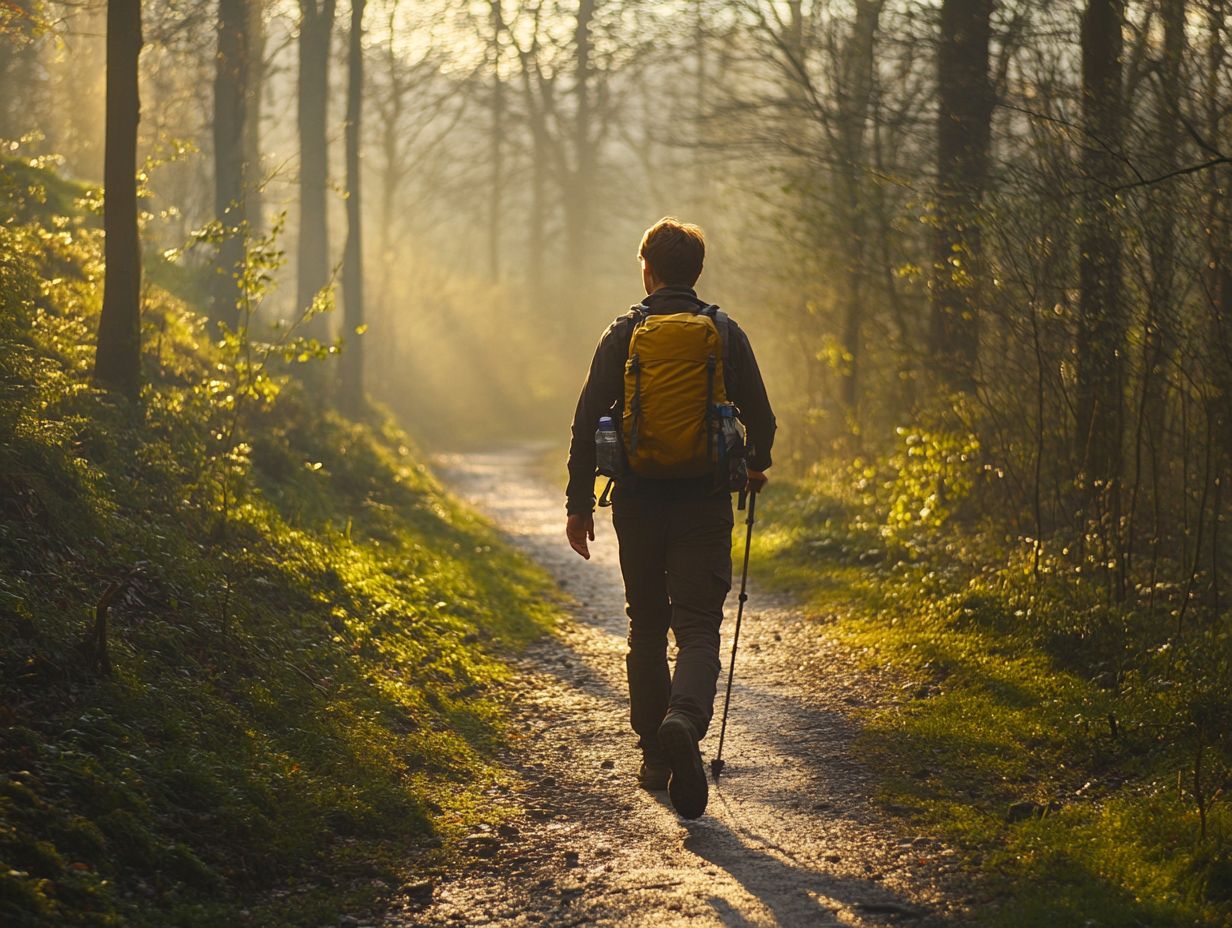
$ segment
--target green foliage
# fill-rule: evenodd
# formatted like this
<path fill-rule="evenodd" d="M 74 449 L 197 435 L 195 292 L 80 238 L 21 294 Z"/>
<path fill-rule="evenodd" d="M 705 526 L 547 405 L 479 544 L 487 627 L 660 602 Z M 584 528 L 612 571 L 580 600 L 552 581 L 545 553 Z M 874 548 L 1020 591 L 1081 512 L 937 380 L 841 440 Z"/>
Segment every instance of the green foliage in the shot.
<path fill-rule="evenodd" d="M 855 487 L 862 495 L 862 502 L 875 513 L 882 526 L 881 534 L 890 542 L 903 543 L 922 533 L 935 534 L 972 490 L 978 465 L 979 444 L 975 436 L 916 427 L 898 427 L 896 431 L 897 440 L 893 452 L 880 462 L 857 460 L 852 465 Z"/>
<path fill-rule="evenodd" d="M 777 490 L 767 500 L 754 556 L 760 576 L 805 593 L 828 620 L 825 630 L 877 667 L 893 666 L 902 686 L 867 716 L 863 743 L 881 777 L 881 799 L 951 841 L 989 878 L 992 900 L 975 912 L 978 924 L 1017 926 L 1071 924 L 1181 926 L 1226 924 L 1232 913 L 1227 887 L 1232 859 L 1232 810 L 1226 798 L 1232 779 L 1232 683 L 1228 659 L 1232 616 L 1206 617 L 1177 642 L 1166 606 L 1109 609 L 1100 579 L 1075 573 L 1050 556 L 1035 570 L 1033 547 L 979 534 L 965 523 L 928 524 L 923 520 L 892 521 L 896 500 L 911 514 L 930 486 L 970 479 L 974 449 L 959 442 L 936 454 L 895 451 L 894 462 L 862 469 L 849 482 L 839 475 Z M 897 467 L 916 472 L 886 479 Z M 951 466 L 968 477 L 945 476 Z M 887 534 L 901 542 L 886 549 Z"/>
<path fill-rule="evenodd" d="M 33 220 L 0 227 L 0 673 L 0 922 L 13 926 L 234 924 L 275 925 L 318 924 L 372 896 L 451 853 L 452 840 L 488 815 L 483 796 L 504 777 L 492 754 L 501 742 L 501 651 L 541 632 L 557 615 L 544 578 L 499 543 L 490 527 L 455 503 L 416 459 L 408 439 L 388 420 L 367 427 L 315 409 L 285 371 L 282 332 L 262 341 L 238 330 L 213 340 L 205 320 L 165 290 L 150 287 L 144 316 L 147 386 L 137 407 L 115 401 L 88 383 L 99 296 L 99 236 L 82 212 L 57 213 L 48 198 Z M 109 673 L 101 671 L 92 635 L 100 596 L 113 585 L 118 592 L 106 615 Z"/>
<path fill-rule="evenodd" d="M 81 218 L 82 207 L 91 195 L 84 186 L 65 179 L 50 168 L 55 160 L 50 158 L 29 160 L 0 156 L 0 213 L 7 223 L 40 221 L 46 218 L 61 225 Z"/>

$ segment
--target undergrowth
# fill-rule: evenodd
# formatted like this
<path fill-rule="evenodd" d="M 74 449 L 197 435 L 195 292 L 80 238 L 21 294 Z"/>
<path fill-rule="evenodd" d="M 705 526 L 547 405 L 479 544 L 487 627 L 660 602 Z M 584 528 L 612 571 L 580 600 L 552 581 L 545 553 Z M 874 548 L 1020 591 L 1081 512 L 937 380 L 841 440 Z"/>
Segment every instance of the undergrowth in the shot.
<path fill-rule="evenodd" d="M 221 444 L 220 422 L 231 421 L 238 363 L 225 353 L 200 314 L 155 283 L 146 287 L 143 327 L 148 384 L 137 406 L 112 399 L 89 383 L 101 291 L 100 240 L 86 190 L 70 190 L 54 175 L 11 162 L 0 167 L 6 222 L 0 230 L 0 716 L 0 922 L 6 925 L 311 925 L 370 905 L 386 890 L 448 859 L 455 839 L 494 814 L 484 800 L 503 780 L 493 755 L 502 740 L 501 652 L 549 627 L 556 614 L 545 580 L 440 488 L 396 426 L 374 414 L 375 425 L 355 424 L 313 405 L 294 379 L 277 372 L 247 407 L 235 439 Z"/>
<path fill-rule="evenodd" d="M 1209 615 L 1176 638 L 1165 597 L 1115 610 L 1106 607 L 1099 584 L 1066 567 L 1062 552 L 1045 552 L 1037 570 L 1034 547 L 984 527 L 977 518 L 952 519 L 953 498 L 938 516 L 935 495 L 920 488 L 938 482 L 899 455 L 879 464 L 864 463 L 773 488 L 764 504 L 754 548 L 755 574 L 805 596 L 830 635 L 856 650 L 869 665 L 891 667 L 901 686 L 867 716 L 862 743 L 880 777 L 880 797 L 887 808 L 951 840 L 989 883 L 972 921 L 989 926 L 1223 926 L 1232 921 L 1232 811 L 1228 804 L 1232 686 L 1228 673 L 1230 617 Z"/>

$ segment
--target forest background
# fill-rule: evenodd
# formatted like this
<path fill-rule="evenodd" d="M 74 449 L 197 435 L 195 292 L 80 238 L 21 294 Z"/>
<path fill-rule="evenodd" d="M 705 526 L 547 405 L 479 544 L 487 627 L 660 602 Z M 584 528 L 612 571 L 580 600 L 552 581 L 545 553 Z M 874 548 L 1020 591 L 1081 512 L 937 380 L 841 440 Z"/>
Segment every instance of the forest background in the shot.
<path fill-rule="evenodd" d="M 835 565 L 859 566 L 899 605 L 926 589 L 934 607 L 898 633 L 920 672 L 962 677 L 955 636 L 990 636 L 1004 661 L 1035 655 L 1031 676 L 1080 681 L 1081 694 L 1057 697 L 1040 742 L 1159 805 L 1150 825 L 1120 835 L 1149 849 L 1187 847 L 1169 880 L 1208 902 L 1229 891 L 1226 793 L 1232 747 L 1226 479 L 1232 467 L 1232 139 L 1228 8 L 1222 0 L 730 2 L 426 3 L 372 0 L 339 10 L 333 2 L 15 2 L 0 7 L 0 137 L 17 187 L 38 176 L 44 206 L 60 192 L 88 229 L 105 172 L 107 67 L 140 54 L 139 79 L 114 106 L 134 120 L 138 241 L 108 235 L 108 256 L 142 265 L 145 289 L 128 297 L 130 323 L 158 286 L 207 311 L 209 340 L 242 357 L 248 338 L 296 334 L 270 357 L 299 371 L 308 408 L 366 415 L 375 399 L 428 447 L 458 449 L 543 437 L 561 443 L 576 389 L 602 327 L 639 296 L 634 253 L 641 230 L 665 212 L 702 224 L 711 242 L 701 291 L 750 330 L 783 428 L 775 471 L 794 479 L 766 549 L 783 581 L 820 597 Z M 139 354 L 116 355 L 100 341 L 99 378 L 135 395 L 154 375 Z M 1030 772 L 1040 819 L 1064 786 Z M 150 312 L 138 332 L 148 354 L 168 325 Z M 256 407 L 269 374 L 238 362 Z M 970 744 L 951 752 L 987 775 Z M 32 218 L 20 194 L 10 222 Z M 1012 698 L 980 677 L 989 700 Z M 996 705 L 975 708 L 996 725 Z"/>

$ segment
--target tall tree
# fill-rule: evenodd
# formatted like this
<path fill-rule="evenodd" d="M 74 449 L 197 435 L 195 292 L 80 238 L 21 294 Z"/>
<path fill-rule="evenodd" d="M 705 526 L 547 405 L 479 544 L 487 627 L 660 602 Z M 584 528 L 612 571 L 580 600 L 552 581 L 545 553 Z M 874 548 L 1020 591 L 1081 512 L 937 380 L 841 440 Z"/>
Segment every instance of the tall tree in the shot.
<path fill-rule="evenodd" d="M 489 205 L 488 250 L 489 275 L 494 282 L 500 278 L 501 260 L 500 251 L 504 178 L 505 90 L 500 69 L 502 54 L 502 37 L 505 29 L 501 0 L 490 0 L 490 11 L 492 70 L 491 122 L 489 139 L 490 151 L 491 188 Z"/>
<path fill-rule="evenodd" d="M 360 154 L 363 93 L 363 18 L 366 0 L 351 0 L 351 15 L 348 56 L 348 81 L 345 132 L 346 184 L 347 193 L 346 208 L 348 228 L 342 268 L 342 284 L 345 321 L 344 331 L 346 342 L 341 360 L 341 399 L 343 407 L 350 414 L 357 415 L 362 411 L 364 398 L 363 351 L 364 301 Z"/>
<path fill-rule="evenodd" d="M 1176 341 L 1178 246 L 1176 239 L 1178 213 L 1182 210 L 1179 184 L 1167 183 L 1147 188 L 1142 216 L 1144 224 L 1158 232 L 1145 237 L 1143 245 L 1151 272 L 1146 287 L 1145 312 L 1141 322 L 1141 354 L 1139 394 L 1132 443 L 1133 455 L 1132 484 L 1128 492 L 1127 545 L 1120 577 L 1131 572 L 1141 492 L 1147 475 L 1154 499 L 1150 510 L 1156 514 L 1152 536 L 1154 544 L 1159 544 L 1159 492 L 1161 484 L 1160 447 L 1165 437 L 1167 385 L 1166 359 Z M 1164 38 L 1157 69 L 1158 83 L 1154 97 L 1154 132 L 1150 144 L 1153 171 L 1163 175 L 1179 169 L 1183 152 L 1181 111 L 1183 96 L 1183 64 L 1186 42 L 1185 16 L 1187 0 L 1158 0 Z"/>
<path fill-rule="evenodd" d="M 994 0 L 944 0 L 941 10 L 938 53 L 937 218 L 931 298 L 931 345 L 933 361 L 947 387 L 968 391 L 974 386 L 979 340 L 979 302 L 976 286 L 982 251 L 979 212 L 987 183 L 992 115 L 996 97 L 990 74 L 991 18 Z"/>
<path fill-rule="evenodd" d="M 585 281 L 589 264 L 589 249 L 591 245 L 591 218 L 597 156 L 597 141 L 593 124 L 592 54 L 593 50 L 592 26 L 596 10 L 596 0 L 579 0 L 574 29 L 574 107 L 572 133 L 573 165 L 565 179 L 564 212 L 566 231 L 565 250 L 566 266 L 573 282 Z"/>
<path fill-rule="evenodd" d="M 548 123 L 554 92 L 552 77 L 545 75 L 540 65 L 541 44 L 540 37 L 542 4 L 536 4 L 531 11 L 530 39 L 525 47 L 519 46 L 515 37 L 510 34 L 509 39 L 519 58 L 522 89 L 522 103 L 528 119 L 531 136 L 532 171 L 527 242 L 528 248 L 528 281 L 532 305 L 543 306 L 547 298 L 545 287 L 546 231 L 548 216 L 548 181 L 552 167 L 551 159 L 561 151 L 553 142 Z"/>
<path fill-rule="evenodd" d="M 264 232 L 264 204 L 263 189 L 265 178 L 261 144 L 261 124 L 263 96 L 268 65 L 265 59 L 267 40 L 264 12 L 264 0 L 246 0 L 249 13 L 246 99 L 244 131 L 244 185 L 247 221 L 254 235 Z"/>
<path fill-rule="evenodd" d="M 1209 227 L 1207 262 L 1210 273 L 1210 341 L 1214 375 L 1219 391 L 1224 394 L 1224 407 L 1226 411 L 1228 396 L 1232 396 L 1232 168 L 1221 166 L 1211 171 L 1207 187 Z M 1226 0 L 1209 0 L 1204 16 L 1209 35 L 1201 94 L 1205 102 L 1205 134 L 1212 148 L 1226 135 L 1224 125 L 1228 116 L 1227 108 L 1220 99 L 1221 79 L 1227 72 L 1228 56 L 1227 37 L 1229 6 Z M 1232 453 L 1232 416 L 1225 411 L 1222 416 L 1223 439 Z"/>
<path fill-rule="evenodd" d="M 328 161 L 327 116 L 331 41 L 337 0 L 300 0 L 301 21 L 299 42 L 298 121 L 300 140 L 300 173 L 299 177 L 300 209 L 297 257 L 297 305 L 301 311 L 310 306 L 319 292 L 328 285 L 330 278 L 330 258 L 327 211 Z M 328 337 L 329 326 L 326 317 L 320 315 L 309 325 L 309 331 L 318 337 Z"/>
<path fill-rule="evenodd" d="M 548 205 L 549 149 L 549 138 L 541 113 L 535 105 L 527 87 L 527 104 L 531 122 L 532 148 L 532 177 L 531 181 L 530 224 L 528 235 L 529 269 L 529 287 L 533 306 L 543 306 L 546 300 L 545 275 Z"/>
<path fill-rule="evenodd" d="M 845 357 L 842 397 L 851 430 L 859 434 L 859 398 L 865 301 L 868 202 L 863 192 L 869 159 L 867 148 L 868 116 L 874 86 L 876 39 L 884 0 L 857 0 L 855 18 L 842 55 L 836 125 L 839 161 L 841 212 L 849 232 L 842 240 L 846 276 L 841 340 Z"/>
<path fill-rule="evenodd" d="M 140 331 L 141 264 L 137 202 L 137 134 L 140 116 L 138 64 L 142 43 L 141 0 L 109 0 L 107 10 L 106 118 L 104 180 L 105 281 L 94 372 L 97 381 L 135 399 L 142 381 Z"/>
<path fill-rule="evenodd" d="M 217 272 L 212 295 L 212 318 L 234 327 L 238 318 L 239 291 L 237 269 L 244 256 L 244 238 L 247 233 L 246 148 L 251 51 L 249 30 L 252 18 L 248 0 L 219 0 L 218 9 L 213 131 L 215 182 L 215 217 L 223 225 L 223 237 L 219 247 Z"/>
<path fill-rule="evenodd" d="M 1076 424 L 1077 458 L 1089 484 L 1114 480 L 1120 475 L 1124 411 L 1123 355 L 1126 324 L 1122 277 L 1122 246 L 1116 216 L 1115 186 L 1122 172 L 1123 122 L 1122 76 L 1124 0 L 1088 0 L 1082 21 L 1082 113 L 1083 221 L 1079 236 L 1079 301 L 1076 340 Z"/>

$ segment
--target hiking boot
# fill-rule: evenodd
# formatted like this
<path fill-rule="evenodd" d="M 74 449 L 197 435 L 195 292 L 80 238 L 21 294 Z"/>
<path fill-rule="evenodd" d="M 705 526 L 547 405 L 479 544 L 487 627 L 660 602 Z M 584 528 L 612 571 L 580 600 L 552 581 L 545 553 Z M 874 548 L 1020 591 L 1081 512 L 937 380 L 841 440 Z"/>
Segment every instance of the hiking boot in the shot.
<path fill-rule="evenodd" d="M 671 774 L 668 786 L 669 798 L 678 814 L 687 819 L 696 819 L 704 813 L 708 798 L 708 784 L 694 729 L 691 723 L 681 715 L 672 714 L 667 716 L 658 730 L 659 743 L 667 757 L 671 770 Z"/>
<path fill-rule="evenodd" d="M 638 784 L 647 791 L 662 791 L 668 788 L 671 769 L 666 759 L 661 757 L 653 757 L 645 753 L 638 774 Z"/>

